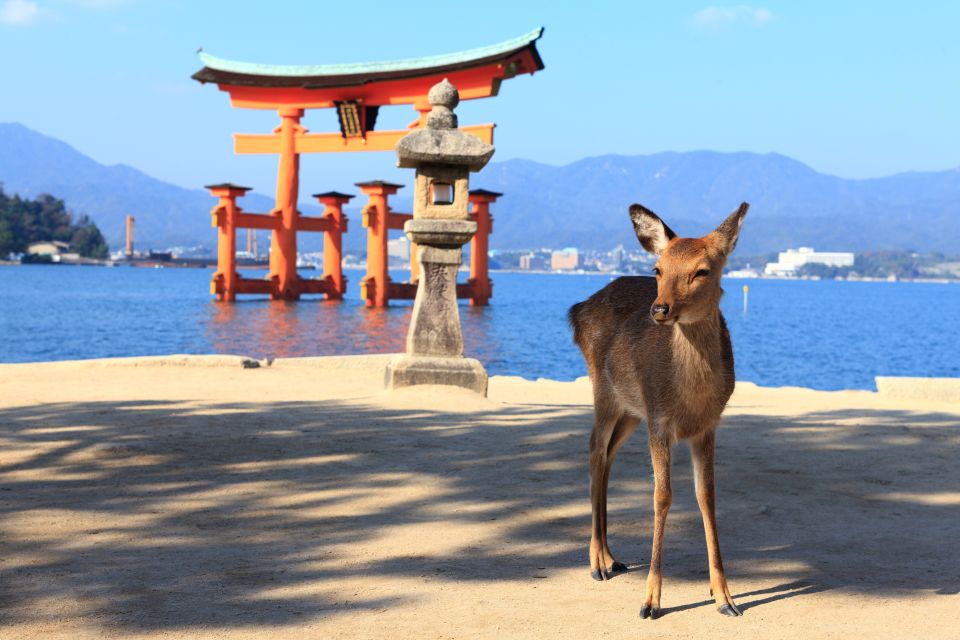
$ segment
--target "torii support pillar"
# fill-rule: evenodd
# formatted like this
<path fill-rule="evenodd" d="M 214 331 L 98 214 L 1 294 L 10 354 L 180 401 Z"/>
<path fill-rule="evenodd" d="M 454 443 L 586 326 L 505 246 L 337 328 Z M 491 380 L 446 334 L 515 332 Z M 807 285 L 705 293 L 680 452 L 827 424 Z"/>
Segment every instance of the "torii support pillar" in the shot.
<path fill-rule="evenodd" d="M 236 300 L 238 277 L 236 270 L 236 247 L 237 209 L 236 198 L 244 195 L 250 188 L 240 186 L 228 183 L 207 186 L 213 196 L 219 198 L 219 202 L 212 210 L 212 226 L 218 227 L 218 254 L 217 271 L 214 275 L 211 284 L 211 292 L 221 301 L 232 301 Z"/>
<path fill-rule="evenodd" d="M 326 295 L 327 299 L 342 299 L 346 291 L 347 281 L 342 271 L 342 235 L 347 232 L 348 220 L 343 211 L 343 206 L 355 196 L 332 191 L 313 195 L 324 207 L 322 219 L 328 222 L 328 227 L 324 232 L 324 270 L 323 279 L 329 281 L 332 285 L 332 289 Z"/>
<path fill-rule="evenodd" d="M 471 218 L 477 222 L 477 231 L 471 241 L 470 287 L 471 291 L 470 304 L 476 306 L 486 306 L 492 296 L 492 282 L 489 277 L 489 264 L 488 260 L 489 244 L 489 236 L 492 232 L 492 223 L 493 219 L 490 213 L 490 205 L 504 194 L 482 189 L 477 189 L 469 191 L 469 201 L 473 206 L 471 212 Z"/>
<path fill-rule="evenodd" d="M 276 280 L 276 287 L 272 295 L 273 299 L 298 300 L 301 294 L 296 285 L 298 277 L 297 270 L 297 204 L 299 192 L 299 155 L 296 145 L 296 137 L 307 132 L 299 123 L 305 110 L 299 108 L 283 107 L 278 110 L 282 122 L 275 131 L 279 136 L 279 160 L 276 196 L 276 207 L 272 213 L 280 219 L 280 224 L 273 230 L 270 257 L 270 278 Z"/>
<path fill-rule="evenodd" d="M 391 297 L 412 299 L 415 295 L 416 285 L 404 283 L 391 283 L 388 272 L 388 230 L 393 229 L 403 229 L 403 224 L 412 218 L 412 214 L 392 213 L 388 203 L 389 196 L 396 194 L 402 185 L 377 180 L 368 182 L 356 183 L 363 193 L 369 197 L 369 203 L 363 208 L 362 219 L 363 227 L 367 228 L 367 272 L 361 283 L 361 297 L 368 307 L 386 307 Z"/>

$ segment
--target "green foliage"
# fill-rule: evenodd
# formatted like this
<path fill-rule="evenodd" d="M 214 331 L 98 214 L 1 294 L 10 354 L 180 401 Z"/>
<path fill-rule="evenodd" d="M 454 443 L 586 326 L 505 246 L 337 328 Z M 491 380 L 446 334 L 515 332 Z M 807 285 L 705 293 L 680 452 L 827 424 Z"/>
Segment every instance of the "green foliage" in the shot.
<path fill-rule="evenodd" d="M 816 263 L 809 263 L 801 266 L 798 270 L 798 275 L 808 277 L 817 277 L 823 279 L 833 279 L 839 277 L 846 277 L 851 272 L 851 267 L 839 267 Z"/>
<path fill-rule="evenodd" d="M 928 253 L 922 254 L 911 251 L 885 250 L 857 254 L 853 267 L 833 267 L 821 264 L 805 264 L 799 270 L 799 276 L 818 277 L 823 279 L 846 278 L 853 275 L 871 278 L 888 278 L 892 275 L 898 279 L 930 278 L 934 267 L 947 260 L 942 253 Z M 940 277 L 953 277 L 950 272 L 937 274 Z"/>
<path fill-rule="evenodd" d="M 853 269 L 863 276 L 886 277 L 893 275 L 899 279 L 923 277 L 922 267 L 931 262 L 930 255 L 922 255 L 908 251 L 877 251 L 857 255 Z"/>
<path fill-rule="evenodd" d="M 41 195 L 35 200 L 23 199 L 19 195 L 7 196 L 0 185 L 0 258 L 12 253 L 24 253 L 30 243 L 41 241 L 61 241 L 70 244 L 72 249 L 84 257 L 102 259 L 108 256 L 108 247 L 99 229 L 86 215 L 74 222 L 71 214 L 66 210 L 64 202 L 50 195 Z"/>
<path fill-rule="evenodd" d="M 769 262 L 776 262 L 778 259 L 778 252 L 770 252 L 760 255 L 746 256 L 742 256 L 735 253 L 729 257 L 727 264 L 727 269 L 732 270 L 742 269 L 750 267 L 762 271 L 765 264 Z"/>
<path fill-rule="evenodd" d="M 82 256 L 98 259 L 104 259 L 108 257 L 108 246 L 103 236 L 97 226 L 84 214 L 73 227 L 73 231 L 69 241 L 72 247 Z"/>
<path fill-rule="evenodd" d="M 53 264 L 52 255 L 42 254 L 37 254 L 33 255 L 25 254 L 21 258 L 21 263 L 26 264 Z"/>

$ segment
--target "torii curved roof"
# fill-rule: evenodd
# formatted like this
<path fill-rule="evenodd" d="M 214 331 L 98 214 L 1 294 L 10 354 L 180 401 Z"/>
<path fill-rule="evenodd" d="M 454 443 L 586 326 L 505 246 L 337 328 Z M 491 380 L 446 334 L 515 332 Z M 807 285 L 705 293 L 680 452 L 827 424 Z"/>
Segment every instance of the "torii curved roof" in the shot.
<path fill-rule="evenodd" d="M 198 55 L 205 66 L 191 77 L 201 83 L 212 82 L 226 85 L 268 87 L 295 87 L 315 89 L 354 86 L 389 80 L 398 80 L 452 72 L 491 64 L 515 62 L 520 66 L 513 73 L 532 73 L 545 67 L 534 45 L 544 32 L 541 27 L 519 37 L 497 44 L 456 53 L 394 61 L 328 65 L 272 65 L 224 60 L 201 51 Z M 529 52 L 529 56 L 517 55 Z"/>

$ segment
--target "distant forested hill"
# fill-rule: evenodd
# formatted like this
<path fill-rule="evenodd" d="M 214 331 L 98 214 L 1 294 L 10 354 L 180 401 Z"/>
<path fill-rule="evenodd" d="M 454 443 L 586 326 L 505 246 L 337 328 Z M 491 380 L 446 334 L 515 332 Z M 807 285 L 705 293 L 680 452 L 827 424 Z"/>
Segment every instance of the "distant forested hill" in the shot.
<path fill-rule="evenodd" d="M 587 158 L 561 167 L 524 160 L 497 161 L 472 178 L 472 185 L 506 193 L 492 209 L 496 220 L 491 247 L 507 249 L 572 246 L 606 249 L 621 243 L 630 248 L 636 241 L 625 213 L 630 202 L 641 202 L 661 214 L 680 233 L 689 235 L 707 232 L 744 199 L 753 205 L 737 252 L 744 256 L 804 245 L 823 250 L 852 250 L 905 249 L 960 254 L 960 169 L 938 172 L 915 172 L 868 180 L 849 180 L 822 174 L 795 160 L 776 154 L 700 152 Z M 175 245 L 216 244 L 206 215 L 213 203 L 206 191 L 184 189 L 152 178 L 128 166 L 103 166 L 64 143 L 15 124 L 0 124 L 0 179 L 8 192 L 31 196 L 46 192 L 65 199 L 74 212 L 88 214 L 101 228 L 112 246 L 122 246 L 125 215 L 136 215 L 138 238 L 148 238 L 151 249 Z M 243 204 L 250 210 L 270 210 L 270 199 L 250 193 Z M 363 247 L 361 225 L 354 224 L 346 240 L 346 247 Z M 409 199 L 397 198 L 396 209 L 409 209 Z"/>
<path fill-rule="evenodd" d="M 84 257 L 102 259 L 108 256 L 108 247 L 98 227 L 86 215 L 75 218 L 66 210 L 65 202 L 45 193 L 35 200 L 7 196 L 0 185 L 0 259 L 4 259 L 10 254 L 25 253 L 29 244 L 41 241 L 59 241 L 68 243 L 72 250 Z"/>
<path fill-rule="evenodd" d="M 209 212 L 215 201 L 203 189 L 189 190 L 155 179 L 127 165 L 105 166 L 82 154 L 68 144 L 33 131 L 21 125 L 0 123 L 0 181 L 8 194 L 18 193 L 30 197 L 43 193 L 53 193 L 67 202 L 71 211 L 88 215 L 97 223 L 112 247 L 122 247 L 124 242 L 126 215 L 136 216 L 137 249 L 163 249 L 170 246 L 203 244 L 215 251 L 216 236 L 210 225 Z M 270 200 L 251 193 L 243 202 L 252 211 L 272 207 Z"/>

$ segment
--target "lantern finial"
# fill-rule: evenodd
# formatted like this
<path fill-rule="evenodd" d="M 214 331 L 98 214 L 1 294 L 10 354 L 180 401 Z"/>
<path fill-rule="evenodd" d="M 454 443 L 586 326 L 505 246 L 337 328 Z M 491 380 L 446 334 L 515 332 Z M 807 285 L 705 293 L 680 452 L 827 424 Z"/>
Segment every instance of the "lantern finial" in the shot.
<path fill-rule="evenodd" d="M 454 85 L 453 85 L 446 78 L 432 87 L 428 93 L 428 100 L 433 108 L 427 117 L 427 127 L 435 129 L 454 129 L 458 127 L 458 118 L 453 111 L 459 103 L 459 94 Z"/>

